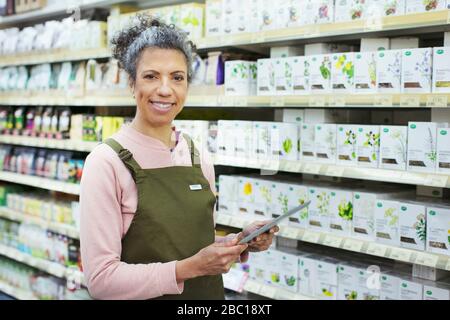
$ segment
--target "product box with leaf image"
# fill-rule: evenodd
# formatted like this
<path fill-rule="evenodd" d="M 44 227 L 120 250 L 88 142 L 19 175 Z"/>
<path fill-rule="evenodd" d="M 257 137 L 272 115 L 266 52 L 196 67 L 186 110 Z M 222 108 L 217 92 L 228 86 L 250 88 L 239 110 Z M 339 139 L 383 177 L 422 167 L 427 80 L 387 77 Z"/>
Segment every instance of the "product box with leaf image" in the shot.
<path fill-rule="evenodd" d="M 223 25 L 222 20 L 223 16 L 222 5 L 223 0 L 205 0 L 205 36 L 210 37 L 219 36 L 223 34 Z"/>
<path fill-rule="evenodd" d="M 338 267 L 338 295 L 337 300 L 379 300 L 379 290 L 373 288 L 369 288 L 367 284 L 368 277 L 367 268 L 366 264 L 358 263 L 345 263 L 340 263 Z"/>
<path fill-rule="evenodd" d="M 334 20 L 334 0 L 303 0 L 303 7 L 306 18 L 306 24 L 315 24 L 332 23 Z"/>
<path fill-rule="evenodd" d="M 387 169 L 402 170 L 406 170 L 407 150 L 407 126 L 381 126 L 380 131 L 380 168 Z"/>
<path fill-rule="evenodd" d="M 396 246 L 400 246 L 399 223 L 399 215 L 400 205 L 399 201 L 391 200 L 377 200 L 375 207 L 375 238 L 377 242 L 389 245 Z"/>
<path fill-rule="evenodd" d="M 336 163 L 342 165 L 353 166 L 357 166 L 357 148 L 356 144 L 357 140 L 357 125 L 337 125 L 337 152 Z"/>
<path fill-rule="evenodd" d="M 380 133 L 380 126 L 365 125 L 357 126 L 357 137 L 356 141 L 357 151 L 357 165 L 362 167 L 366 167 L 377 168 L 379 159 Z"/>
<path fill-rule="evenodd" d="M 315 154 L 315 125 L 313 124 L 304 123 L 301 127 L 300 142 L 300 156 L 299 158 L 303 161 L 311 161 L 316 159 Z"/>
<path fill-rule="evenodd" d="M 299 131 L 299 125 L 295 123 L 280 123 L 274 122 L 272 125 L 270 134 L 271 140 L 271 158 L 275 160 L 287 160 L 294 161 L 298 159 Z"/>
<path fill-rule="evenodd" d="M 367 4 L 366 15 L 367 17 L 371 15 L 378 14 L 382 17 L 383 16 L 388 16 L 405 15 L 405 6 L 406 0 L 366 0 Z M 373 7 L 377 5 L 377 8 Z"/>
<path fill-rule="evenodd" d="M 257 179 L 254 184 L 254 209 L 253 214 L 254 212 L 255 219 L 262 220 L 266 220 L 271 219 L 271 210 L 273 197 L 272 196 L 272 185 L 276 182 L 267 180 Z"/>
<path fill-rule="evenodd" d="M 255 182 L 258 180 L 254 178 L 240 176 L 238 179 L 238 210 L 237 215 L 245 217 L 249 217 L 253 216 L 254 209 L 255 193 L 254 188 L 255 190 Z"/>
<path fill-rule="evenodd" d="M 314 143 L 315 147 L 314 151 L 317 163 L 335 164 L 336 160 L 336 124 L 316 124 L 315 126 Z"/>
<path fill-rule="evenodd" d="M 450 300 L 450 285 L 446 282 L 437 282 L 435 283 L 428 283 L 424 284 L 423 289 L 423 299 L 426 300 L 441 300 L 446 301 Z"/>
<path fill-rule="evenodd" d="M 318 256 L 311 254 L 307 254 L 299 256 L 299 264 L 298 285 L 298 289 L 299 293 L 306 296 L 313 297 L 316 291 L 317 281 L 317 268 L 316 261 L 318 258 Z"/>
<path fill-rule="evenodd" d="M 264 262 L 265 254 L 264 252 L 254 252 L 249 254 L 248 262 L 249 268 L 249 278 L 253 280 L 257 281 L 263 284 L 266 278 L 265 272 L 266 274 L 266 270 Z"/>
<path fill-rule="evenodd" d="M 306 57 L 302 56 L 290 57 L 292 68 L 293 94 L 298 95 L 303 95 L 308 94 L 310 89 L 309 82 L 309 61 Z"/>
<path fill-rule="evenodd" d="M 403 50 L 402 57 L 402 93 L 427 93 L 431 92 L 432 82 L 431 80 L 432 76 L 432 56 L 433 52 L 432 48 L 418 48 L 414 49 L 409 49 Z"/>
<path fill-rule="evenodd" d="M 231 61 L 225 61 L 225 95 L 236 96 L 247 96 L 251 95 L 251 77 L 250 66 L 255 64 L 253 63 L 255 62 L 238 60 Z"/>
<path fill-rule="evenodd" d="M 377 89 L 379 93 L 400 93 L 401 91 L 402 57 L 402 50 L 387 50 L 385 51 L 381 51 L 377 53 L 376 65 L 376 69 Z"/>
<path fill-rule="evenodd" d="M 278 58 L 274 59 L 274 63 L 275 85 L 275 95 L 293 95 L 293 73 L 292 58 Z"/>
<path fill-rule="evenodd" d="M 339 22 L 350 21 L 358 20 L 363 18 L 366 7 L 366 2 L 368 1 L 362 0 L 339 0 L 341 1 L 336 1 L 335 6 L 335 16 L 334 18 L 335 22 Z"/>
<path fill-rule="evenodd" d="M 255 31 L 264 31 L 273 30 L 277 28 L 277 10 L 273 10 L 274 3 L 270 0 L 259 0 L 258 7 L 258 18 L 259 16 L 258 27 L 260 29 Z"/>
<path fill-rule="evenodd" d="M 406 1 L 406 6 L 405 10 L 406 14 L 432 11 L 446 9 L 446 0 L 410 0 Z"/>
<path fill-rule="evenodd" d="M 437 132 L 437 127 L 447 127 L 447 124 L 441 124 L 430 122 L 408 122 L 408 141 L 407 164 L 407 171 L 430 172 L 435 172 L 436 168 L 437 152 L 436 148 Z"/>
<path fill-rule="evenodd" d="M 400 275 L 400 274 L 393 272 L 382 272 L 380 278 L 380 300 L 399 300 L 399 288 L 401 280 Z"/>
<path fill-rule="evenodd" d="M 180 18 L 179 27 L 188 33 L 190 39 L 198 39 L 203 37 L 204 25 L 204 4 L 194 3 L 190 3 L 188 4 L 184 4 L 179 6 Z"/>
<path fill-rule="evenodd" d="M 231 157 L 235 157 L 235 137 L 233 133 L 234 127 L 234 121 L 224 120 L 218 120 L 217 147 L 217 154 L 220 156 Z"/>
<path fill-rule="evenodd" d="M 354 71 L 354 87 L 355 93 L 377 93 L 376 63 L 377 52 L 361 52 L 359 53 L 355 53 L 355 57 L 354 64 L 355 62 Z"/>
<path fill-rule="evenodd" d="M 271 192 L 272 196 L 271 219 L 276 218 L 281 215 L 288 212 L 289 209 L 295 205 L 289 203 L 290 184 L 281 182 L 275 182 L 277 183 L 272 183 L 272 187 Z M 283 219 L 278 225 L 289 225 L 289 219 Z"/>
<path fill-rule="evenodd" d="M 450 129 L 446 128 L 438 128 L 437 131 L 437 172 L 442 173 L 450 173 Z"/>
<path fill-rule="evenodd" d="M 241 159 L 241 160 L 249 158 L 252 156 L 251 151 L 252 151 L 253 135 L 253 122 L 249 121 L 234 121 L 234 127 L 233 134 L 236 138 L 235 141 L 235 157 Z"/>
<path fill-rule="evenodd" d="M 437 47 L 433 49 L 433 73 L 432 93 L 450 93 L 450 47 Z"/>
<path fill-rule="evenodd" d="M 309 73 L 310 91 L 311 94 L 316 93 L 331 93 L 332 89 L 331 84 L 331 55 L 327 54 L 321 55 L 315 55 L 307 57 L 307 59 L 309 66 L 308 75 Z"/>
<path fill-rule="evenodd" d="M 446 205 L 432 205 L 427 207 L 427 219 L 426 246 L 426 250 L 429 252 L 447 255 L 450 256 L 450 203 Z"/>
<path fill-rule="evenodd" d="M 303 124 L 305 117 L 305 110 L 303 109 L 282 109 L 282 122 L 289 123 L 294 123 L 298 125 L 299 125 Z"/>
<path fill-rule="evenodd" d="M 281 257 L 280 262 L 280 282 L 279 286 L 282 288 L 292 292 L 298 292 L 298 284 L 299 262 L 299 257 L 297 249 L 291 250 L 287 248 L 283 248 L 280 252 Z"/>
<path fill-rule="evenodd" d="M 233 215 L 237 214 L 238 206 L 237 207 L 238 199 L 238 195 L 239 181 L 237 176 L 220 175 L 219 178 L 219 210 L 218 210 L 220 214 L 224 214 Z"/>
<path fill-rule="evenodd" d="M 400 205 L 399 216 L 400 245 L 400 246 L 409 249 L 421 250 L 421 251 L 425 250 L 426 234 L 426 208 L 424 204 L 419 201 L 401 201 Z"/>
<path fill-rule="evenodd" d="M 332 55 L 332 72 L 331 70 L 332 78 L 332 89 L 334 93 L 354 93 L 355 68 L 354 57 L 355 59 L 354 53 L 350 52 L 346 53 L 338 53 Z"/>
<path fill-rule="evenodd" d="M 253 159 L 267 159 L 270 157 L 271 147 L 271 139 L 270 134 L 272 122 L 253 122 L 252 139 L 252 150 L 251 154 Z"/>
<path fill-rule="evenodd" d="M 258 73 L 257 74 L 257 95 L 260 96 L 275 95 L 275 72 L 274 59 L 258 59 L 257 64 Z"/>
<path fill-rule="evenodd" d="M 321 187 L 309 187 L 309 198 L 311 201 L 308 212 L 308 218 L 309 228 L 314 231 L 327 232 L 329 231 L 330 215 L 329 211 L 330 201 L 330 194 L 331 190 L 327 188 Z"/>
<path fill-rule="evenodd" d="M 329 228 L 331 233 L 343 236 L 351 236 L 353 215 L 353 193 L 351 190 L 341 189 L 337 189 L 331 190 L 330 195 L 330 202 L 329 206 L 330 222 Z"/>
<path fill-rule="evenodd" d="M 297 184 L 291 184 L 289 188 L 288 198 L 289 198 L 290 209 L 296 206 L 301 205 L 308 201 L 309 197 L 308 188 L 306 185 L 302 184 L 303 185 Z M 308 226 L 308 208 L 305 208 L 300 211 L 289 218 L 289 224 L 294 227 L 307 228 Z"/>
<path fill-rule="evenodd" d="M 400 278 L 398 293 L 399 291 L 399 300 L 422 300 L 423 298 L 423 284 L 421 283 L 417 280 L 410 277 L 404 277 Z"/>
<path fill-rule="evenodd" d="M 337 300 L 338 282 L 338 275 L 337 271 L 340 261 L 336 259 L 332 258 L 322 258 L 317 261 L 317 283 L 315 295 L 317 297 L 324 300 Z"/>
<path fill-rule="evenodd" d="M 280 286 L 281 280 L 280 264 L 281 260 L 281 253 L 277 250 L 269 249 L 264 252 L 264 260 L 263 262 L 265 266 L 265 284 L 272 285 L 278 287 Z"/>

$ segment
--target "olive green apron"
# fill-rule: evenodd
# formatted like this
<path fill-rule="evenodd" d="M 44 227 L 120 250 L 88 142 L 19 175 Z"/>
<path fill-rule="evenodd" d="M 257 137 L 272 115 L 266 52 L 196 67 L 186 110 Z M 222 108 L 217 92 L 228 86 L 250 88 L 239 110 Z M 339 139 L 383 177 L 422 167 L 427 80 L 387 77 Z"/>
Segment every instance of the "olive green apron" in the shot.
<path fill-rule="evenodd" d="M 198 152 L 190 138 L 184 134 L 190 150 L 192 166 L 177 166 L 154 169 L 141 169 L 129 150 L 125 149 L 113 139 L 108 139 L 104 142 L 114 150 L 131 173 L 136 184 L 138 195 L 138 202 L 137 209 L 129 229 L 122 240 L 122 248 L 121 261 L 132 264 L 164 263 L 176 260 L 181 260 L 195 255 L 199 250 L 215 242 L 213 209 L 216 200 L 207 180 L 202 173 Z M 203 276 L 185 281 L 183 294 L 176 295 L 166 295 L 157 299 L 205 299 L 224 300 L 224 288 L 221 274 L 214 276 Z"/>

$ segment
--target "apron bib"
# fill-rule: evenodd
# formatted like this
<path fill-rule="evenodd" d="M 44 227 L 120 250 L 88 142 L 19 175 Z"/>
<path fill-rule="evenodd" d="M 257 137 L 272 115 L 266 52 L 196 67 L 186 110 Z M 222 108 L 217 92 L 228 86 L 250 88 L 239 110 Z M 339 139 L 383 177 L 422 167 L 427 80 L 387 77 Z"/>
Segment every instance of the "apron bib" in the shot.
<path fill-rule="evenodd" d="M 205 247 L 215 242 L 214 220 L 213 213 L 216 200 L 207 180 L 204 176 L 200 165 L 199 154 L 192 141 L 188 136 L 184 135 L 190 150 L 192 167 L 178 166 L 154 169 L 141 169 L 129 150 L 125 149 L 113 139 L 108 139 L 104 142 L 112 148 L 118 155 L 132 175 L 137 187 L 138 197 L 137 209 L 129 229 L 122 240 L 122 248 L 121 261 L 132 264 L 164 263 L 176 260 L 181 260 L 192 256 Z M 204 276 L 184 281 L 184 292 L 179 295 L 165 295 L 156 299 L 181 299 L 224 300 L 224 288 L 221 274 L 213 276 Z"/>

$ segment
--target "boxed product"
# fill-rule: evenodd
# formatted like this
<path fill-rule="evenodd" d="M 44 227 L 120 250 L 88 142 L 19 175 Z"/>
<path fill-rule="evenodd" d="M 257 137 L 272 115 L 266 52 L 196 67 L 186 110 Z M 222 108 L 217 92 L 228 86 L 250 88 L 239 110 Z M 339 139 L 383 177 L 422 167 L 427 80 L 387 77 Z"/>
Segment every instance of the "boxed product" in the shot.
<path fill-rule="evenodd" d="M 233 133 L 234 127 L 234 121 L 223 120 L 219 120 L 218 123 L 217 146 L 217 154 L 222 156 L 235 157 L 235 137 Z"/>
<path fill-rule="evenodd" d="M 415 282 L 414 279 L 407 277 L 403 277 L 400 279 L 399 286 L 399 300 L 422 300 L 423 298 L 423 285 L 416 280 Z"/>
<path fill-rule="evenodd" d="M 310 90 L 311 94 L 316 93 L 331 93 L 331 55 L 327 54 L 323 55 L 315 55 L 307 57 L 308 65 L 309 63 L 308 70 L 310 85 Z"/>
<path fill-rule="evenodd" d="M 253 122 L 249 121 L 234 121 L 234 126 L 233 135 L 236 137 L 235 142 L 235 155 L 237 158 L 246 159 L 251 157 L 252 145 L 253 136 L 252 138 L 253 130 Z"/>
<path fill-rule="evenodd" d="M 303 6 L 304 13 L 306 18 L 305 24 L 313 24 L 332 23 L 334 20 L 334 0 L 305 0 Z"/>
<path fill-rule="evenodd" d="M 324 43 L 314 43 L 312 44 L 306 44 L 305 47 L 305 56 L 310 56 L 322 54 L 327 54 L 332 53 L 332 47 L 330 44 Z"/>
<path fill-rule="evenodd" d="M 425 284 L 423 287 L 423 299 L 426 300 L 442 300 L 446 301 L 450 300 L 450 286 L 446 283 L 438 283 L 440 282 L 433 284 Z"/>
<path fill-rule="evenodd" d="M 274 67 L 275 87 L 275 91 L 276 95 L 293 95 L 293 89 L 292 66 L 292 59 L 288 58 L 275 58 L 274 61 Z"/>
<path fill-rule="evenodd" d="M 432 82 L 431 83 L 432 71 L 432 48 L 422 48 L 418 49 L 407 49 L 403 51 L 402 58 L 402 92 L 407 93 L 427 93 L 431 92 Z"/>
<path fill-rule="evenodd" d="M 337 300 L 361 300 L 361 294 L 359 285 L 358 280 L 358 275 L 361 268 L 357 266 L 347 263 L 343 264 L 339 264 L 338 269 L 338 287 Z"/>
<path fill-rule="evenodd" d="M 356 132 L 357 130 L 355 125 L 337 125 L 337 152 L 336 163 L 343 165 L 357 165 L 356 142 L 356 136 L 357 138 Z"/>
<path fill-rule="evenodd" d="M 338 278 L 337 269 L 339 262 L 339 260 L 331 258 L 322 258 L 316 262 L 317 266 L 317 284 L 315 296 L 320 298 L 324 300 L 337 300 Z"/>
<path fill-rule="evenodd" d="M 426 249 L 428 251 L 434 253 L 442 254 L 450 256 L 450 203 L 448 206 L 440 205 L 434 205 L 427 207 L 427 214 L 426 219 L 427 223 L 426 242 L 427 240 Z"/>
<path fill-rule="evenodd" d="M 298 143 L 299 139 L 298 135 L 299 131 L 298 128 L 298 124 L 294 123 L 273 123 L 271 127 L 270 138 L 271 136 L 271 158 L 277 160 L 281 159 L 294 161 L 298 159 Z"/>
<path fill-rule="evenodd" d="M 380 168 L 387 169 L 406 170 L 407 150 L 407 126 L 381 126 L 380 129 Z"/>
<path fill-rule="evenodd" d="M 264 261 L 265 252 L 251 252 L 248 259 L 249 271 L 249 278 L 256 281 L 263 283 L 265 278 L 266 278 L 265 273 L 266 271 Z"/>
<path fill-rule="evenodd" d="M 290 58 L 292 67 L 293 94 L 298 95 L 307 94 L 309 91 L 309 69 L 307 65 L 309 61 L 304 57 L 299 56 Z"/>
<path fill-rule="evenodd" d="M 205 5 L 205 36 L 208 37 L 218 36 L 223 33 L 222 24 L 222 17 L 223 13 L 222 8 L 222 0 L 206 0 Z"/>
<path fill-rule="evenodd" d="M 334 164 L 336 161 L 336 124 L 316 124 L 315 126 L 314 141 L 316 162 L 321 163 Z"/>
<path fill-rule="evenodd" d="M 291 46 L 282 46 L 280 47 L 271 47 L 270 50 L 270 58 L 274 59 L 275 58 L 282 58 L 295 57 L 300 56 L 304 54 L 304 46 L 295 47 Z"/>
<path fill-rule="evenodd" d="M 378 92 L 383 93 L 400 93 L 401 91 L 402 55 L 402 50 L 385 50 L 377 53 L 376 68 L 376 72 L 377 84 Z"/>
<path fill-rule="evenodd" d="M 251 71 L 250 73 L 251 65 L 255 63 L 249 61 L 236 60 L 232 61 L 225 61 L 225 94 L 233 96 L 237 95 L 240 96 L 247 96 L 255 94 L 251 92 Z"/>
<path fill-rule="evenodd" d="M 450 93 L 450 48 L 442 47 L 438 47 L 433 49 L 433 75 L 432 80 L 433 78 L 432 91 L 435 93 Z"/>
<path fill-rule="evenodd" d="M 299 262 L 299 258 L 297 249 L 291 250 L 283 249 L 280 253 L 281 256 L 280 261 L 280 287 L 293 292 L 298 292 L 298 284 Z"/>
<path fill-rule="evenodd" d="M 315 160 L 315 125 L 311 124 L 304 123 L 301 127 L 300 144 L 301 159 L 306 161 L 311 160 Z"/>
<path fill-rule="evenodd" d="M 377 168 L 378 166 L 379 153 L 380 139 L 380 126 L 365 125 L 363 126 L 357 126 L 356 137 L 357 162 L 358 166 L 367 167 Z"/>
<path fill-rule="evenodd" d="M 334 18 L 335 22 L 339 22 L 357 20 L 363 18 L 366 7 L 366 4 L 364 0 L 346 0 L 342 1 L 336 1 L 335 8 L 335 14 Z"/>
<path fill-rule="evenodd" d="M 377 2 L 381 2 L 382 6 L 383 4 L 382 11 L 383 9 L 382 13 L 386 16 L 403 15 L 405 14 L 405 12 L 406 0 L 375 0 Z M 373 2 L 374 0 L 368 2 L 370 6 L 370 2 Z"/>
<path fill-rule="evenodd" d="M 257 66 L 258 71 L 257 76 L 257 95 L 275 95 L 275 77 L 273 59 L 258 59 Z"/>
<path fill-rule="evenodd" d="M 444 128 L 438 128 L 437 131 L 437 172 L 442 173 L 450 173 L 450 129 Z"/>
<path fill-rule="evenodd" d="M 303 109 L 282 109 L 282 122 L 289 123 L 295 123 L 299 126 L 304 122 L 305 114 L 305 110 Z"/>
<path fill-rule="evenodd" d="M 444 35 L 444 47 L 450 47 L 450 30 L 449 32 L 445 32 Z M 450 4 L 449 5 L 450 7 Z"/>
<path fill-rule="evenodd" d="M 354 81 L 355 93 L 377 93 L 376 63 L 376 52 L 361 52 L 359 53 L 355 53 Z"/>
<path fill-rule="evenodd" d="M 405 10 L 406 14 L 415 13 L 425 12 L 430 11 L 446 9 L 446 0 L 410 0 L 406 1 L 406 8 Z"/>
<path fill-rule="evenodd" d="M 448 276 L 448 272 L 445 270 L 439 269 L 434 267 L 424 266 L 426 265 L 413 264 L 412 272 L 412 276 L 418 278 L 432 281 L 436 281 L 444 279 Z"/>
<path fill-rule="evenodd" d="M 271 122 L 253 122 L 253 128 L 252 133 L 253 131 L 252 137 L 253 135 L 252 144 L 252 159 L 266 159 L 269 157 L 271 149 L 271 138 L 270 136 Z"/>
<path fill-rule="evenodd" d="M 388 38 L 361 38 L 361 47 L 360 49 L 361 53 L 368 52 L 374 52 L 388 50 L 390 49 L 390 39 Z"/>
<path fill-rule="evenodd" d="M 263 31 L 272 30 L 277 28 L 277 10 L 273 10 L 273 6 L 274 6 L 273 2 L 270 0 L 260 0 L 258 4 L 259 19 L 258 26 L 258 30 L 255 31 Z"/>
<path fill-rule="evenodd" d="M 396 38 L 391 38 L 390 41 L 390 49 L 393 50 L 401 50 L 408 49 L 419 48 L 419 38 L 417 37 L 400 37 Z"/>
<path fill-rule="evenodd" d="M 376 241 L 385 244 L 395 246 L 400 246 L 399 225 L 399 212 L 400 202 L 393 200 L 377 200 L 374 213 L 375 221 L 375 237 Z"/>
<path fill-rule="evenodd" d="M 264 252 L 264 264 L 266 272 L 265 273 L 265 283 L 271 285 L 280 286 L 281 280 L 281 273 L 280 266 L 281 256 L 281 252 L 275 250 L 269 249 Z"/>
<path fill-rule="evenodd" d="M 272 184 L 275 182 L 265 180 L 261 180 L 257 179 L 254 184 L 254 200 L 253 213 L 255 216 L 255 218 L 264 220 L 271 219 L 271 215 L 272 201 L 274 200 L 272 196 Z"/>
<path fill-rule="evenodd" d="M 273 200 L 272 199 L 271 216 L 273 219 L 287 212 L 293 205 L 288 201 L 291 200 L 289 197 L 290 190 L 289 192 L 290 185 L 286 183 L 276 182 L 278 183 L 272 183 L 272 187 L 271 192 Z M 280 222 L 280 225 L 289 225 L 289 220 L 285 219 Z"/>
<path fill-rule="evenodd" d="M 299 258 L 299 268 L 298 285 L 300 294 L 308 296 L 313 297 L 316 291 L 317 281 L 317 268 L 316 261 L 317 257 L 314 255 L 301 255 Z"/>
<path fill-rule="evenodd" d="M 308 201 L 309 198 L 308 187 L 304 185 L 291 184 L 289 188 L 288 199 L 289 197 L 289 204 L 291 208 L 296 206 L 301 205 Z M 305 208 L 289 218 L 289 224 L 295 227 L 307 228 L 308 224 L 308 208 Z"/>
<path fill-rule="evenodd" d="M 190 3 L 186 4 L 179 5 L 179 11 L 180 17 L 178 25 L 180 28 L 188 33 L 190 39 L 198 39 L 203 37 L 204 17 L 204 4 L 194 3 Z"/>
<path fill-rule="evenodd" d="M 330 207 L 330 190 L 326 188 L 312 186 L 308 188 L 309 192 L 309 199 L 311 200 L 311 204 L 309 206 L 308 215 L 309 229 L 325 232 L 329 231 L 330 217 L 329 209 Z"/>
<path fill-rule="evenodd" d="M 254 192 L 256 179 L 248 177 L 238 177 L 238 215 L 247 217 L 252 216 L 254 211 L 255 191 Z"/>
<path fill-rule="evenodd" d="M 234 176 L 220 175 L 219 178 L 219 202 L 218 211 L 222 214 L 226 214 L 233 215 L 237 213 L 238 191 L 239 184 L 238 183 L 238 177 Z"/>
<path fill-rule="evenodd" d="M 409 122 L 408 127 L 408 149 L 407 156 L 408 154 L 407 170 L 423 172 L 434 172 L 436 169 L 436 153 L 437 127 L 447 127 L 447 125 L 430 122 Z"/>
<path fill-rule="evenodd" d="M 418 202 L 408 201 L 403 201 L 400 203 L 399 218 L 400 246 L 408 249 L 425 250 L 426 230 L 426 206 Z"/>
<path fill-rule="evenodd" d="M 355 72 L 354 57 L 354 53 L 349 52 L 345 53 L 338 53 L 332 55 L 332 72 L 331 70 L 332 78 L 332 86 L 333 92 L 338 93 L 352 93 L 354 89 Z"/>
<path fill-rule="evenodd" d="M 380 292 L 380 300 L 399 300 L 399 287 L 401 279 L 398 273 L 388 272 L 386 273 L 382 273 L 380 277 L 380 283 L 381 287 Z"/>
<path fill-rule="evenodd" d="M 330 223 L 329 228 L 332 233 L 343 236 L 351 236 L 353 215 L 353 193 L 351 190 L 343 189 L 335 189 L 330 192 L 329 212 L 330 218 Z"/>

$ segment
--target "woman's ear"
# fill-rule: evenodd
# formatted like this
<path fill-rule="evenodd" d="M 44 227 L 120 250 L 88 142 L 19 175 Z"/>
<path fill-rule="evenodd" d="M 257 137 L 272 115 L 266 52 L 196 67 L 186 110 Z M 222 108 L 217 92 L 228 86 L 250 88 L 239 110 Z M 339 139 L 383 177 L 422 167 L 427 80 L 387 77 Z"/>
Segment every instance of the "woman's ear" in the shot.
<path fill-rule="evenodd" d="M 135 97 L 135 84 L 133 80 L 133 79 L 130 78 L 128 79 L 130 92 L 132 95 L 134 99 Z"/>

